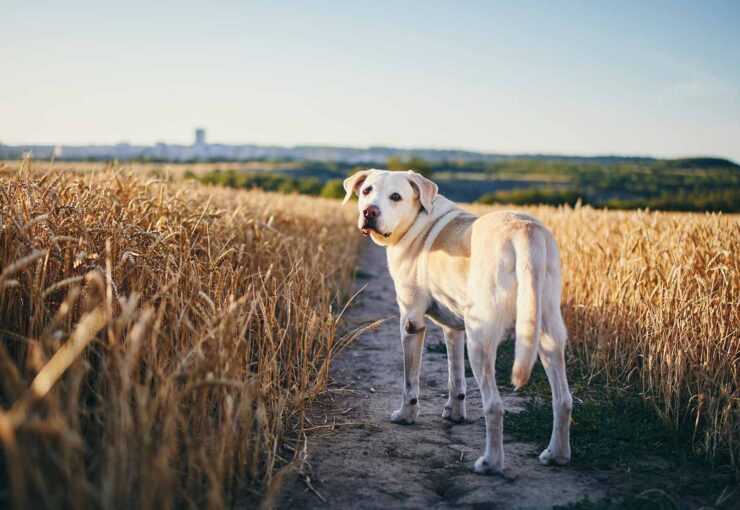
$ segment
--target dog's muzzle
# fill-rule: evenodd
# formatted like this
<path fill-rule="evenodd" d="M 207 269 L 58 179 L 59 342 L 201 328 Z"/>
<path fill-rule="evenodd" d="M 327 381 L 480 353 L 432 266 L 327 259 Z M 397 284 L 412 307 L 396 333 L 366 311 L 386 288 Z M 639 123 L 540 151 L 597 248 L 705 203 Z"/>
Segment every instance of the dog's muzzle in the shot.
<path fill-rule="evenodd" d="M 388 238 L 392 233 L 385 233 L 379 230 L 374 219 L 366 219 L 363 223 L 361 229 L 363 236 L 369 236 L 372 231 L 386 238 Z"/>

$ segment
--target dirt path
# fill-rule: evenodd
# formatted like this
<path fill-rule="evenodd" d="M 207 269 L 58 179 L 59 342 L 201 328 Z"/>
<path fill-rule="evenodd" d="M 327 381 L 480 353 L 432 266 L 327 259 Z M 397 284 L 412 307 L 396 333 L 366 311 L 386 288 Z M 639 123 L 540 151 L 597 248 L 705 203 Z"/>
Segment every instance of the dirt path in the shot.
<path fill-rule="evenodd" d="M 440 417 L 447 395 L 447 364 L 444 352 L 424 352 L 421 380 L 420 417 L 415 425 L 401 426 L 389 422 L 389 414 L 400 405 L 403 371 L 398 319 L 394 317 L 358 339 L 332 364 L 333 385 L 350 389 L 334 394 L 334 402 L 318 411 L 319 422 L 358 424 L 341 426 L 315 434 L 309 439 L 308 462 L 301 473 L 286 481 L 277 505 L 283 509 L 321 508 L 548 508 L 582 500 L 587 494 L 592 502 L 600 500 L 609 484 L 607 475 L 589 474 L 566 467 L 541 467 L 533 454 L 535 445 L 504 440 L 506 463 L 505 476 L 480 476 L 473 473 L 473 463 L 483 450 L 484 430 L 479 393 L 472 377 L 468 377 L 468 422 L 455 425 Z M 388 273 L 384 249 L 368 243 L 362 258 L 357 286 L 368 285 L 345 316 L 350 328 L 398 314 L 392 281 Z M 443 342 L 442 331 L 429 323 L 426 346 Z M 502 396 L 507 411 L 516 411 L 521 398 L 503 391 Z M 311 491 L 307 488 L 306 477 L 310 478 Z"/>

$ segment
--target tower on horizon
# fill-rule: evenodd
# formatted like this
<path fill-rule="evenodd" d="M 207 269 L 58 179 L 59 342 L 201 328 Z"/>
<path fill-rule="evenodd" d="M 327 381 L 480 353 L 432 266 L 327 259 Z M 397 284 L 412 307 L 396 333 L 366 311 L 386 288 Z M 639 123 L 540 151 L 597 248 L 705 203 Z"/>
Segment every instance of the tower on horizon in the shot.
<path fill-rule="evenodd" d="M 204 128 L 198 128 L 196 129 L 195 130 L 195 141 L 194 145 L 197 146 L 204 146 L 206 143 L 206 132 Z"/>

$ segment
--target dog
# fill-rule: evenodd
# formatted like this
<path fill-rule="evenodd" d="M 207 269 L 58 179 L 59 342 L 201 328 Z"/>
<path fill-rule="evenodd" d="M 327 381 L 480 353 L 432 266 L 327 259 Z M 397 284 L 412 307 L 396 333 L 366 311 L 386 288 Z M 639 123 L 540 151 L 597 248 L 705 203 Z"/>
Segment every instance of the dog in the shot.
<path fill-rule="evenodd" d="M 481 474 L 503 473 L 504 464 L 502 433 L 504 409 L 496 384 L 495 363 L 497 348 L 507 330 L 515 326 L 515 359 L 512 371 L 512 384 L 518 389 L 528 382 L 538 352 L 552 390 L 553 428 L 549 445 L 538 457 L 542 464 L 564 465 L 570 461 L 570 427 L 572 398 L 567 381 L 564 354 L 567 332 L 560 310 L 561 284 L 559 249 L 552 235 L 539 220 L 522 212 L 496 211 L 477 218 L 440 194 L 435 183 L 414 171 L 402 172 L 371 169 L 358 172 L 344 180 L 345 204 L 356 192 L 359 212 L 358 228 L 376 243 L 386 248 L 388 266 L 393 279 L 400 311 L 400 328 L 404 362 L 404 385 L 401 407 L 390 415 L 391 422 L 412 425 L 419 417 L 419 380 L 426 317 L 443 328 L 448 358 L 449 396 L 441 416 L 454 422 L 466 421 L 466 382 L 464 372 L 464 351 L 467 344 L 469 361 L 481 394 L 486 427 L 485 453 L 475 462 L 474 470 Z"/>

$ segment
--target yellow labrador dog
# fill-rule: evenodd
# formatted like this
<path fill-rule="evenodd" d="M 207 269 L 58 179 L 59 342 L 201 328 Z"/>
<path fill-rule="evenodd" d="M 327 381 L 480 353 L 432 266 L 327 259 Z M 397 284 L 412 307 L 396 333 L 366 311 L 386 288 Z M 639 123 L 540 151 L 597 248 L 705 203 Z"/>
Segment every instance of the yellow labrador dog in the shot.
<path fill-rule="evenodd" d="M 492 212 L 480 217 L 470 214 L 439 194 L 436 184 L 417 173 L 369 170 L 356 173 L 344 181 L 346 203 L 353 192 L 358 194 L 359 220 L 358 227 L 376 243 L 386 247 L 388 263 L 399 303 L 404 363 L 404 386 L 401 407 L 391 414 L 391 422 L 413 424 L 419 415 L 419 379 L 426 316 L 443 328 L 448 353 L 449 395 L 442 416 L 458 423 L 466 419 L 465 401 L 464 348 L 466 339 L 470 363 L 481 394 L 486 426 L 486 446 L 484 454 L 475 462 L 475 471 L 482 474 L 502 472 L 504 463 L 502 439 L 504 409 L 496 386 L 495 363 L 497 348 L 507 329 L 515 327 L 515 358 L 512 375 L 513 384 L 518 388 L 528 381 L 538 353 L 547 373 L 552 392 L 554 421 L 549 447 L 538 456 L 542 464 L 567 464 L 571 456 L 569 436 L 572 401 L 566 378 L 564 351 L 567 334 L 560 310 L 561 286 L 559 251 L 553 236 L 537 219 L 520 212 Z"/>

